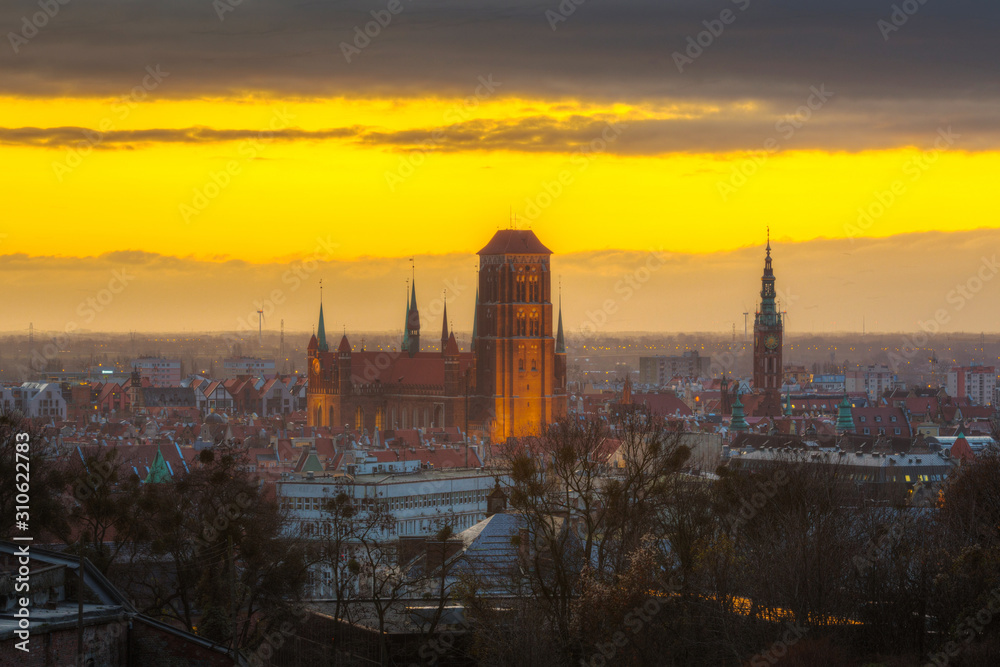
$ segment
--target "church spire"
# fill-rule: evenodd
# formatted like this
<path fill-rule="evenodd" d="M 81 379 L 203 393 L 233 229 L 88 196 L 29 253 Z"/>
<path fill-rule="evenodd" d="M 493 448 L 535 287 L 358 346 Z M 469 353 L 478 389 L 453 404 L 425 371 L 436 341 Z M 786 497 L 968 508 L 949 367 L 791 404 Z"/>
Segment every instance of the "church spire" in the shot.
<path fill-rule="evenodd" d="M 557 333 L 555 349 L 555 353 L 560 354 L 565 354 L 566 350 L 564 336 L 561 300 L 561 285 L 560 283 L 559 305 L 559 309 Z"/>
<path fill-rule="evenodd" d="M 771 248 L 769 238 L 769 227 L 768 230 L 765 261 L 762 279 L 760 314 L 762 323 L 766 325 L 773 325 L 777 323 L 777 313 L 775 283 L 775 279 L 772 265 Z"/>
<path fill-rule="evenodd" d="M 441 350 L 442 356 L 445 352 L 447 346 L 449 335 L 449 331 L 447 313 L 447 294 L 445 289 L 443 300 L 444 298 L 444 303 L 442 319 Z"/>
<path fill-rule="evenodd" d="M 322 281 L 320 281 L 320 306 L 318 328 L 318 340 L 319 350 L 326 353 L 329 349 L 326 337 L 322 295 Z"/>
<path fill-rule="evenodd" d="M 411 282 L 411 291 L 410 300 L 407 311 L 407 335 L 406 340 L 408 344 L 407 352 L 412 358 L 420 349 L 420 320 L 415 291 L 415 276 Z"/>
<path fill-rule="evenodd" d="M 409 348 L 409 323 L 410 307 L 408 293 L 408 280 L 407 283 L 407 289 L 404 290 L 404 296 L 407 302 L 406 305 L 404 317 L 404 323 L 403 336 L 401 344 L 401 351 L 407 351 Z"/>

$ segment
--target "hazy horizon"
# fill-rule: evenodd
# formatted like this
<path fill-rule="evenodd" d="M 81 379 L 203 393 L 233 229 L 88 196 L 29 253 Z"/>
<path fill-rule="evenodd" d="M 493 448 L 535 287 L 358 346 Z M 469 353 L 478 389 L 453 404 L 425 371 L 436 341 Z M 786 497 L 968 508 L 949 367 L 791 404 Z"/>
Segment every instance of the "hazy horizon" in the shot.
<path fill-rule="evenodd" d="M 408 258 L 368 257 L 347 261 L 313 261 L 309 255 L 291 262 L 255 264 L 240 260 L 208 261 L 137 251 L 117 251 L 86 258 L 0 256 L 0 277 L 9 285 L 7 331 L 26 331 L 32 322 L 38 331 L 257 331 L 257 309 L 264 309 L 265 328 L 276 332 L 283 318 L 288 331 L 309 331 L 315 326 L 320 298 L 319 279 L 323 279 L 327 328 L 329 332 L 395 331 L 402 326 L 411 263 Z M 885 238 L 823 239 L 794 243 L 783 240 L 779 229 L 772 229 L 772 250 L 780 307 L 787 312 L 786 329 L 792 334 L 818 332 L 906 332 L 933 329 L 936 316 L 940 332 L 996 331 L 997 321 L 992 307 L 1000 288 L 992 279 L 999 265 L 989 248 L 1000 247 L 1000 230 L 913 233 Z M 678 253 L 660 249 L 669 239 L 645 252 L 609 249 L 578 253 L 559 253 L 560 240 L 536 232 L 555 252 L 552 261 L 554 302 L 561 282 L 566 332 L 693 332 L 742 333 L 744 311 L 752 314 L 758 300 L 765 244 L 716 253 Z M 424 331 L 439 331 L 445 292 L 450 323 L 458 331 L 470 331 L 478 260 L 473 252 L 414 257 L 417 294 Z M 484 246 L 493 232 L 485 232 L 480 243 Z"/>

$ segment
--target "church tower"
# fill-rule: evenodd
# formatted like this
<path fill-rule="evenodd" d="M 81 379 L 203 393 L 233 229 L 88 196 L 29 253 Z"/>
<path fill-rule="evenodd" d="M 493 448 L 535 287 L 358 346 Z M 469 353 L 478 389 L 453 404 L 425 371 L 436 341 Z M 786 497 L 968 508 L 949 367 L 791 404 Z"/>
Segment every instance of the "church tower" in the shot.
<path fill-rule="evenodd" d="M 414 357 L 420 350 L 420 319 L 415 292 L 415 276 L 411 284 L 411 293 L 407 308 L 405 328 L 402 350 L 407 353 L 410 358 Z"/>
<path fill-rule="evenodd" d="M 566 416 L 565 367 L 560 368 L 557 377 L 556 346 L 551 295 L 550 252 L 530 230 L 507 229 L 498 231 L 480 253 L 478 301 L 475 318 L 476 389 L 486 402 L 484 420 L 492 422 L 491 430 L 493 442 L 499 442 L 509 437 L 539 433 L 544 426 Z"/>
<path fill-rule="evenodd" d="M 307 411 L 309 426 L 330 426 L 340 423 L 339 370 L 333 362 L 334 356 L 330 352 L 326 334 L 323 305 L 321 297 L 317 332 L 311 337 L 307 349 L 307 368 L 308 376 Z"/>
<path fill-rule="evenodd" d="M 764 271 L 762 277 L 761 302 L 754 321 L 753 373 L 754 391 L 764 395 L 758 406 L 756 416 L 780 416 L 782 411 L 780 392 L 783 378 L 782 348 L 783 344 L 783 325 L 781 316 L 777 309 L 774 273 L 772 267 L 771 250 L 768 233 Z"/>

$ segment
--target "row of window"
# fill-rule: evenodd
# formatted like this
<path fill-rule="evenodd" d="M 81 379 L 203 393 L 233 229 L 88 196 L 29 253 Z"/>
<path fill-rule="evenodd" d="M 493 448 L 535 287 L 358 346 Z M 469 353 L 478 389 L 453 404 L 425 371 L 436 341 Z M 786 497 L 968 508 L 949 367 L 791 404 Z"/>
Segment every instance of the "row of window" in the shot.
<path fill-rule="evenodd" d="M 395 531 L 397 535 L 410 535 L 419 532 L 437 531 L 447 525 L 457 532 L 467 529 L 485 517 L 483 513 L 467 514 L 457 514 L 434 518 L 415 519 L 399 521 L 395 523 Z M 304 521 L 298 523 L 300 534 L 305 537 L 333 537 L 334 529 L 332 522 L 314 522 Z M 348 537 L 350 528 L 346 525 L 341 525 L 338 532 L 340 537 Z"/>
<path fill-rule="evenodd" d="M 471 490 L 466 491 L 430 494 L 415 496 L 407 496 L 389 499 L 389 505 L 390 511 L 396 511 L 409 509 L 452 506 L 462 504 L 486 502 L 486 490 Z"/>
<path fill-rule="evenodd" d="M 886 430 L 883 426 L 877 429 L 879 435 L 886 435 Z M 893 435 L 901 435 L 901 428 L 897 427 L 893 429 Z M 866 426 L 863 430 L 863 435 L 870 435 L 870 428 Z"/>
<path fill-rule="evenodd" d="M 395 497 L 378 501 L 388 504 L 388 509 L 392 512 L 411 509 L 441 507 L 448 507 L 456 505 L 485 502 L 487 493 L 484 489 L 463 491 Z M 325 498 L 317 497 L 282 497 L 279 501 L 280 507 L 287 510 L 302 511 L 321 511 Z M 376 500 L 370 498 L 364 498 L 356 501 L 356 505 L 363 509 L 369 509 Z"/>
<path fill-rule="evenodd" d="M 934 482 L 943 481 L 946 476 L 941 474 L 921 475 L 900 475 L 884 476 L 876 471 L 871 473 L 860 473 L 850 475 L 851 479 L 857 482 L 905 482 L 909 483 L 917 481 L 926 482 Z"/>
<path fill-rule="evenodd" d="M 882 420 L 881 415 L 875 415 L 874 422 L 881 422 Z M 897 422 L 897 415 L 890 415 L 890 422 Z M 863 423 L 866 421 L 866 416 L 862 415 L 859 417 L 859 421 Z"/>

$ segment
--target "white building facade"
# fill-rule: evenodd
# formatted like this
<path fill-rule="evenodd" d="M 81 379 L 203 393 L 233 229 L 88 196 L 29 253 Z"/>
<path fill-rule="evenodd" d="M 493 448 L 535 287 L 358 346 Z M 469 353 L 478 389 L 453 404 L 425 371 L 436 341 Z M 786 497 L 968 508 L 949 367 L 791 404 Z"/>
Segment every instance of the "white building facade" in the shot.
<path fill-rule="evenodd" d="M 968 398 L 974 404 L 982 406 L 989 406 L 994 404 L 994 395 L 996 387 L 996 377 L 995 366 L 970 366 L 968 367 L 954 367 L 948 372 L 947 392 L 950 396 L 958 398 Z"/>

